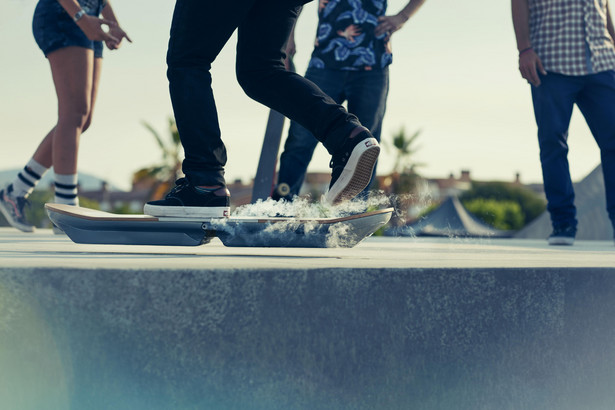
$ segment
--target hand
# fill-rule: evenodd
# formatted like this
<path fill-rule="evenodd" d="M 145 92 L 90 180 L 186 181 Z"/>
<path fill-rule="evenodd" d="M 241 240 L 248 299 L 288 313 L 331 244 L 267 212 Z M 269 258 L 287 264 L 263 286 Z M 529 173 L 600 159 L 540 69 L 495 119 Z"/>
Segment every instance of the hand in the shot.
<path fill-rule="evenodd" d="M 113 36 L 110 32 L 106 32 L 102 27 L 104 25 L 108 26 L 110 29 L 118 25 L 116 23 L 109 20 L 99 18 L 95 16 L 87 15 L 87 14 L 77 21 L 77 24 L 79 27 L 90 40 L 95 41 L 114 41 L 119 42 L 119 40 Z"/>
<path fill-rule="evenodd" d="M 132 43 L 132 41 L 122 28 L 117 24 L 113 26 L 110 26 L 109 33 L 114 38 L 118 41 L 113 40 L 109 40 L 105 41 L 106 45 L 109 50 L 118 50 L 121 45 L 122 40 L 125 38 L 128 42 Z"/>
<path fill-rule="evenodd" d="M 528 82 L 537 87 L 541 84 L 540 78 L 538 74 L 547 75 L 547 73 L 542 64 L 540 59 L 533 49 L 531 49 L 522 53 L 519 57 L 519 69 L 522 77 L 526 79 Z"/>
<path fill-rule="evenodd" d="M 407 18 L 400 14 L 393 16 L 380 16 L 378 19 L 379 23 L 375 30 L 375 35 L 378 36 L 385 34 L 387 34 L 389 38 L 391 34 L 401 29 L 407 20 Z"/>

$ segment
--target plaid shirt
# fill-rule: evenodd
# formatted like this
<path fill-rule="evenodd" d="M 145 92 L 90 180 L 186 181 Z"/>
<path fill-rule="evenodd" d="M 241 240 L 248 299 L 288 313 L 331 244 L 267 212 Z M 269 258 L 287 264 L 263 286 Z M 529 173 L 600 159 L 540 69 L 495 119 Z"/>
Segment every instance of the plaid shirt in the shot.
<path fill-rule="evenodd" d="M 579 76 L 615 69 L 615 49 L 612 39 L 607 30 L 607 0 L 529 0 L 530 18 L 530 36 L 532 47 L 540 58 L 546 70 L 566 75 Z"/>

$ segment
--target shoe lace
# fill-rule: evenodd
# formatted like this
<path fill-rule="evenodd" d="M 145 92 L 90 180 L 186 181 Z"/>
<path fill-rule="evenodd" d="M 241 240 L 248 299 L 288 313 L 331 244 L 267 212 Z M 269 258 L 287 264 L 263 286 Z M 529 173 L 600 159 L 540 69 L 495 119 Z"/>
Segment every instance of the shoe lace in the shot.
<path fill-rule="evenodd" d="M 344 166 L 348 160 L 350 156 L 350 152 L 346 151 L 343 155 L 337 156 L 334 155 L 331 160 L 329 166 L 332 169 L 339 166 Z"/>
<path fill-rule="evenodd" d="M 331 185 L 338 179 L 342 172 L 351 154 L 348 150 L 341 155 L 334 155 L 331 160 L 329 165 L 332 170 Z"/>
<path fill-rule="evenodd" d="M 17 206 L 17 210 L 19 214 L 18 216 L 21 217 L 25 217 L 24 208 L 28 207 L 29 209 L 31 205 L 31 204 L 29 200 L 27 198 L 23 197 L 19 197 L 15 198 Z"/>
<path fill-rule="evenodd" d="M 576 228 L 575 228 L 571 226 L 565 226 L 563 227 L 555 227 L 553 230 L 552 235 L 558 236 L 559 235 L 575 235 L 576 233 Z"/>
<path fill-rule="evenodd" d="M 176 184 L 166 196 L 170 196 L 174 195 L 183 189 L 185 186 L 189 184 L 188 180 L 183 177 L 176 180 L 175 184 Z"/>

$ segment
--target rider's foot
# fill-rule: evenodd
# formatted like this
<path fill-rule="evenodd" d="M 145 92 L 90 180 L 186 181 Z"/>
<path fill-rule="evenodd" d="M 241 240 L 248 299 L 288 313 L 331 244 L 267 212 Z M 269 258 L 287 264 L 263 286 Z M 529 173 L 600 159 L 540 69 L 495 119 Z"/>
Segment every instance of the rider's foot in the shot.
<path fill-rule="evenodd" d="M 367 129 L 363 129 L 355 135 L 348 138 L 339 150 L 332 155 L 331 165 L 332 171 L 332 177 L 329 190 L 325 196 L 325 201 L 332 204 L 336 204 L 353 198 L 361 192 L 369 183 L 371 179 L 373 170 L 380 152 L 380 147 L 377 141 Z"/>
<path fill-rule="evenodd" d="M 228 217 L 230 213 L 230 195 L 228 191 L 225 187 L 211 188 L 206 188 L 194 186 L 185 178 L 181 178 L 176 181 L 176 186 L 166 195 L 165 199 L 146 203 L 144 207 L 144 213 L 148 215 L 163 217 L 212 218 Z"/>

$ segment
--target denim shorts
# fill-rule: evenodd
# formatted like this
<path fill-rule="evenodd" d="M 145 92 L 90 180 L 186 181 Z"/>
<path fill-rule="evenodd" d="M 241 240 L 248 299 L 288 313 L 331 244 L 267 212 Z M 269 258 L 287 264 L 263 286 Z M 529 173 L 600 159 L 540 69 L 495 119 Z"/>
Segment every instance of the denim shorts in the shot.
<path fill-rule="evenodd" d="M 62 7 L 57 0 L 39 0 L 35 10 L 32 25 L 35 41 L 46 56 L 52 52 L 65 47 L 74 46 L 92 49 L 96 58 L 102 58 L 103 52 L 103 45 L 101 41 L 91 41 L 87 37 Z M 97 16 L 100 14 L 102 7 L 102 2 L 98 2 L 99 4 L 95 7 L 82 7 L 87 14 Z"/>

